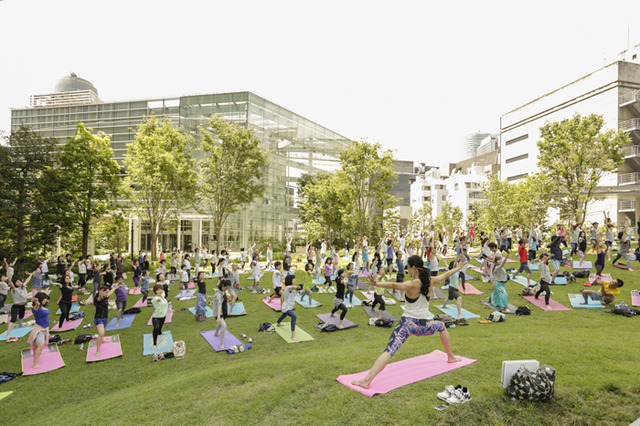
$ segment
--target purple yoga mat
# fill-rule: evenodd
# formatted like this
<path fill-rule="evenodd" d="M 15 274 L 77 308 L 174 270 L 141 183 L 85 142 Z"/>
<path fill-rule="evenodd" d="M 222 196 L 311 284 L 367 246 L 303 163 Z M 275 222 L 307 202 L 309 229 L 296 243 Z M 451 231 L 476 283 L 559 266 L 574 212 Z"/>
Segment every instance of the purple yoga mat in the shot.
<path fill-rule="evenodd" d="M 627 266 L 623 264 L 613 264 L 612 266 L 616 267 L 617 268 L 626 270 L 635 271 L 639 269 L 635 267 L 631 267 L 627 268 Z"/>
<path fill-rule="evenodd" d="M 33 362 L 33 353 L 31 348 L 22 350 L 22 366 L 24 375 L 30 375 L 42 373 L 57 369 L 65 366 L 64 362 L 56 344 L 49 344 L 44 346 L 39 361 L 40 368 L 36 369 L 32 368 Z"/>
<path fill-rule="evenodd" d="M 233 346 L 242 344 L 243 343 L 228 331 L 226 331 L 225 336 L 224 345 L 224 349 L 220 349 L 220 337 L 214 336 L 215 330 L 210 330 L 206 331 L 202 331 L 201 334 L 205 339 L 212 347 L 216 352 L 229 349 Z"/>
<path fill-rule="evenodd" d="M 59 328 L 59 323 L 53 326 L 50 331 L 53 332 L 62 332 L 66 331 L 73 330 L 79 326 L 83 321 L 83 318 L 71 321 L 65 321 L 62 327 L 63 328 Z"/>
<path fill-rule="evenodd" d="M 92 362 L 104 360 L 117 357 L 122 356 L 122 349 L 120 344 L 120 340 L 118 335 L 105 337 L 100 349 L 100 356 L 96 358 L 96 350 L 97 348 L 96 341 L 91 341 L 88 349 L 87 354 L 86 362 Z"/>
<path fill-rule="evenodd" d="M 632 293 L 632 306 L 640 306 L 640 295 L 638 291 L 639 290 L 634 290 L 630 293 Z"/>
<path fill-rule="evenodd" d="M 328 313 L 325 313 L 327 314 L 320 314 L 316 315 L 320 320 L 333 324 L 337 326 L 338 325 L 340 320 L 339 318 L 339 314 L 337 312 L 334 317 L 329 316 L 332 314 Z M 358 326 L 359 325 L 345 318 L 343 321 L 343 328 L 345 329 Z"/>
<path fill-rule="evenodd" d="M 374 394 L 383 394 L 400 387 L 413 383 L 468 365 L 477 361 L 469 358 L 458 356 L 462 361 L 448 364 L 446 353 L 437 350 L 428 354 L 391 363 L 374 378 L 368 390 L 358 386 L 352 385 L 352 381 L 361 380 L 368 374 L 369 370 L 363 372 L 347 375 L 342 375 L 337 378 L 338 382 L 371 398 Z"/>
<path fill-rule="evenodd" d="M 544 310 L 555 311 L 567 311 L 572 309 L 567 307 L 552 299 L 549 300 L 550 309 L 547 309 L 543 295 L 541 294 L 537 300 L 534 296 L 524 296 L 525 299 L 534 305 Z"/>

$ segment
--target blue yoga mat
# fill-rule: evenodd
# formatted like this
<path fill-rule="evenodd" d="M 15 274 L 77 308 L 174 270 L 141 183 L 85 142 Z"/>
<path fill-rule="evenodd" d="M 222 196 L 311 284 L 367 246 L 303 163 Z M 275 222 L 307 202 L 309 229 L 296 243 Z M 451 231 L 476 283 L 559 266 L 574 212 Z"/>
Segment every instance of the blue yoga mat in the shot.
<path fill-rule="evenodd" d="M 524 276 L 519 276 L 521 275 L 514 277 L 511 278 L 511 280 L 521 285 L 526 287 L 528 285 L 527 282 L 527 278 Z M 537 282 L 532 279 L 530 281 L 532 286 L 537 284 Z"/>
<path fill-rule="evenodd" d="M 530 261 L 529 266 L 530 270 L 533 271 L 539 271 L 539 267 L 538 264 L 531 262 Z"/>
<path fill-rule="evenodd" d="M 458 313 L 457 308 L 455 304 L 451 304 L 444 308 L 440 305 L 435 306 L 445 313 L 453 317 L 454 318 L 458 318 Z M 462 308 L 461 311 L 463 318 L 468 319 L 480 318 L 480 316 L 472 313 Z"/>
<path fill-rule="evenodd" d="M 11 333 L 11 337 L 15 337 L 19 338 L 23 337 L 27 334 L 30 333 L 33 328 L 33 326 L 24 326 L 26 327 L 14 328 L 13 328 Z M 6 331 L 1 334 L 0 335 L 0 341 L 6 341 L 7 339 L 7 331 Z"/>
<path fill-rule="evenodd" d="M 69 312 L 72 313 L 79 311 L 79 310 L 81 306 L 79 303 L 73 303 Z M 61 313 L 61 311 L 59 309 L 56 313 L 56 315 L 60 315 Z"/>
<path fill-rule="evenodd" d="M 135 319 L 136 314 L 132 314 L 130 315 L 126 315 L 121 318 L 119 327 L 116 327 L 117 319 L 116 317 L 112 318 L 107 325 L 106 330 L 107 331 L 118 330 L 128 328 L 130 328 L 134 319 Z"/>
<path fill-rule="evenodd" d="M 557 276 L 555 279 L 553 284 L 558 285 L 565 285 L 567 284 L 567 280 L 566 277 L 563 277 Z"/>
<path fill-rule="evenodd" d="M 214 313 L 212 309 L 208 306 L 207 306 L 205 310 L 206 312 L 206 314 L 205 314 L 207 318 L 212 318 L 214 317 Z M 188 308 L 188 309 L 192 314 L 196 315 L 196 308 L 194 307 L 190 307 L 192 308 Z"/>
<path fill-rule="evenodd" d="M 229 315 L 233 316 L 237 316 L 246 315 L 246 311 L 244 307 L 243 302 L 236 302 L 233 307 L 233 309 Z"/>
<path fill-rule="evenodd" d="M 153 341 L 153 334 L 143 334 L 143 356 L 152 355 L 155 353 L 162 353 L 172 351 L 173 347 L 173 340 L 172 336 L 171 331 L 167 331 L 157 337 L 157 349 L 155 350 L 152 349 Z"/>
<path fill-rule="evenodd" d="M 579 304 L 584 302 L 584 297 L 580 294 L 568 294 L 571 304 L 573 308 L 582 309 L 605 309 L 601 302 L 592 300 L 589 296 L 588 300 L 588 304 L 586 305 Z"/>
<path fill-rule="evenodd" d="M 361 300 L 359 299 L 354 295 L 353 298 L 353 303 L 352 303 L 354 307 L 359 306 L 363 305 L 362 304 Z M 345 304 L 349 304 L 349 301 L 347 297 L 346 296 L 344 300 Z"/>
<path fill-rule="evenodd" d="M 304 307 L 308 308 L 312 307 L 314 308 L 322 305 L 319 303 L 314 299 L 311 307 L 310 305 L 309 304 L 309 300 L 308 296 L 304 298 L 305 299 L 301 301 L 301 295 L 296 295 L 295 298 L 296 302 Z"/>

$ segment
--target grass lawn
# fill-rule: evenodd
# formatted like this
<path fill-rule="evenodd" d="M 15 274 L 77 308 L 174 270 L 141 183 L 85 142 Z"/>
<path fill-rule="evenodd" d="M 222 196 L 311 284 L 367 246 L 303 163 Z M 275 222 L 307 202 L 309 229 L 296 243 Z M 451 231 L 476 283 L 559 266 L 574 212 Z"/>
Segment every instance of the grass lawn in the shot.
<path fill-rule="evenodd" d="M 187 357 L 153 362 L 151 356 L 142 356 L 142 335 L 153 329 L 146 325 L 153 308 L 142 308 L 131 328 L 107 333 L 120 335 L 124 356 L 87 365 L 86 348 L 80 352 L 77 345 L 59 346 L 66 367 L 43 374 L 17 378 L 0 386 L 0 392 L 15 391 L 1 402 L 1 424 L 90 424 L 394 424 L 629 424 L 640 417 L 640 348 L 639 339 L 640 319 L 613 315 L 599 309 L 579 309 L 561 312 L 546 312 L 530 304 L 532 315 L 521 317 L 509 315 L 505 323 L 481 324 L 472 319 L 469 326 L 450 329 L 454 352 L 479 362 L 370 398 L 337 383 L 336 376 L 368 370 L 385 346 L 392 330 L 367 326 L 368 317 L 360 307 L 349 310 L 347 317 L 361 326 L 332 333 L 321 333 L 313 327 L 319 322 L 315 315 L 331 311 L 333 294 L 315 294 L 322 307 L 307 310 L 297 304 L 298 325 L 316 340 L 289 345 L 277 334 L 257 333 L 260 322 L 275 323 L 279 314 L 262 303 L 261 297 L 245 290 L 239 294 L 248 315 L 227 320 L 228 330 L 240 339 L 242 332 L 253 337 L 254 349 L 235 355 L 214 352 L 199 332 L 216 328 L 214 318 L 198 323 L 189 311 L 178 311 L 195 305 L 195 300 L 181 301 L 171 298 L 175 312 L 172 323 L 165 325 L 175 339 L 186 341 Z M 535 359 L 556 369 L 555 399 L 547 402 L 528 403 L 509 400 L 499 381 L 502 360 Z M 393 359 L 397 361 L 443 349 L 438 336 L 408 339 Z M 451 383 L 469 387 L 473 400 L 461 406 L 452 406 L 441 412 L 433 409 L 442 402 L 435 395 Z M 17 343 L 0 342 L 0 371 L 21 372 L 20 350 L 27 347 L 26 336 Z M 631 305 L 631 290 L 639 287 L 640 271 L 628 272 L 607 265 L 605 271 L 626 281 L 619 299 Z M 491 312 L 479 303 L 489 295 L 490 284 L 476 280 L 471 283 L 486 294 L 463 297 L 463 308 L 485 317 Z M 579 293 L 586 279 L 577 283 L 552 287 L 554 300 L 570 307 L 567 293 Z M 520 307 L 528 302 L 517 295 L 524 287 L 510 280 L 506 285 L 510 303 Z M 51 320 L 56 320 L 58 289 L 52 290 Z M 94 331 L 94 327 L 62 333 L 63 339 Z M 94 307 L 82 307 L 87 314 L 83 324 L 93 322 Z M 398 319 L 403 313 L 398 304 L 388 308 Z M 271 273 L 266 273 L 260 284 L 270 289 Z M 430 311 L 437 314 L 439 301 L 433 301 Z M 213 294 L 214 280 L 208 280 L 208 294 Z M 129 296 L 130 307 L 142 296 Z M 248 284 L 247 275 L 240 275 L 243 284 Z M 173 285 L 170 298 L 177 293 Z"/>

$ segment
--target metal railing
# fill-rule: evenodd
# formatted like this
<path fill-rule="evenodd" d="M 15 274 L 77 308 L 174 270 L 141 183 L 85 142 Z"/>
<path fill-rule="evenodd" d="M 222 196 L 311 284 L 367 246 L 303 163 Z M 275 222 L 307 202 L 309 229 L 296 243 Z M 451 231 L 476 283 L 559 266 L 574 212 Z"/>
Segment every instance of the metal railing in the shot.
<path fill-rule="evenodd" d="M 636 205 L 636 201 L 634 200 L 618 200 L 618 211 L 635 211 Z"/>
<path fill-rule="evenodd" d="M 629 145 L 631 146 L 626 146 L 622 148 L 622 151 L 625 157 L 635 157 L 640 156 L 640 145 Z"/>
<path fill-rule="evenodd" d="M 631 184 L 636 184 L 640 182 L 640 173 L 638 172 L 634 172 L 632 173 L 624 173 L 618 174 L 618 185 Z"/>
<path fill-rule="evenodd" d="M 619 96 L 619 106 L 622 106 L 634 103 L 636 102 L 640 102 L 640 90 L 629 92 L 628 92 Z"/>
<path fill-rule="evenodd" d="M 619 129 L 624 130 L 640 130 L 640 118 L 632 118 L 634 119 L 627 120 L 620 122 L 619 127 Z"/>

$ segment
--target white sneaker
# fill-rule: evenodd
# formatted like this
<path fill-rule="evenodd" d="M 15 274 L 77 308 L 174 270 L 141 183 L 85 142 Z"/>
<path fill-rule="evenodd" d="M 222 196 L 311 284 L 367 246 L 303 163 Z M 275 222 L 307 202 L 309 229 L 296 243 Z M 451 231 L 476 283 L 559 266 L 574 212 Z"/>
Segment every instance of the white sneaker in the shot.
<path fill-rule="evenodd" d="M 459 389 L 455 389 L 452 396 L 447 399 L 446 402 L 450 404 L 463 404 L 471 400 L 472 399 L 468 391 L 469 390 L 465 387 Z"/>
<path fill-rule="evenodd" d="M 454 387 L 453 385 L 448 385 L 447 387 L 446 385 L 444 392 L 439 393 L 438 392 L 437 397 L 442 400 L 445 401 L 453 395 L 455 390 L 461 388 L 461 384 Z"/>

